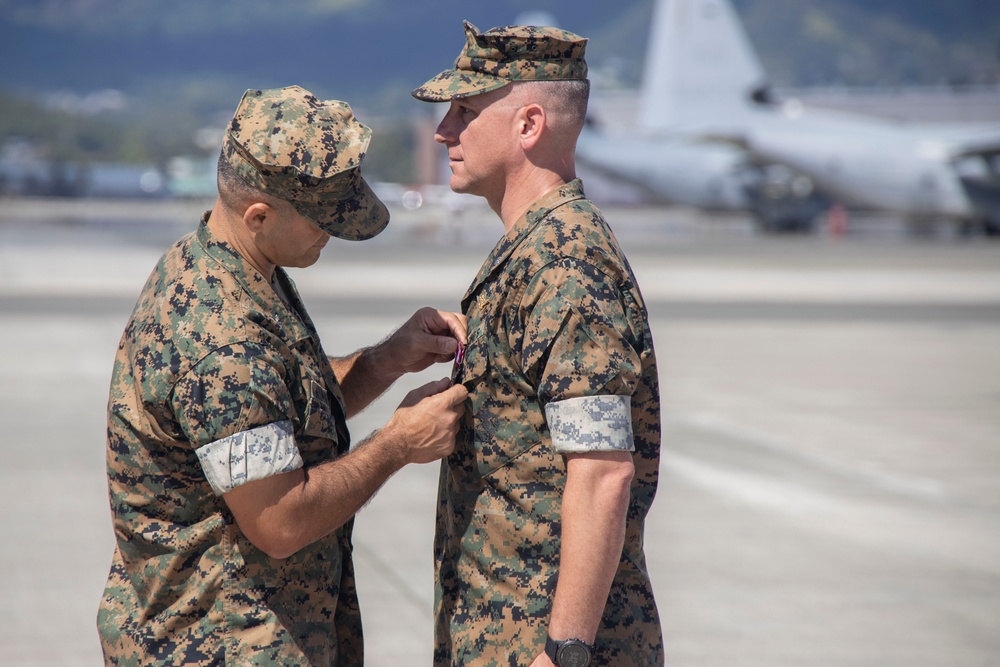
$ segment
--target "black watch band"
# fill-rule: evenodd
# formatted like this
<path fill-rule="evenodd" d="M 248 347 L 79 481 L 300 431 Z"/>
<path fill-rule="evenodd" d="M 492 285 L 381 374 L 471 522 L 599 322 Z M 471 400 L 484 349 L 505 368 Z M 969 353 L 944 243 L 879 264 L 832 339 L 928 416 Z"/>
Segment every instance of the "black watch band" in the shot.
<path fill-rule="evenodd" d="M 546 637 L 545 653 L 557 667 L 587 667 L 591 663 L 594 651 L 593 647 L 578 639 L 556 640 Z"/>

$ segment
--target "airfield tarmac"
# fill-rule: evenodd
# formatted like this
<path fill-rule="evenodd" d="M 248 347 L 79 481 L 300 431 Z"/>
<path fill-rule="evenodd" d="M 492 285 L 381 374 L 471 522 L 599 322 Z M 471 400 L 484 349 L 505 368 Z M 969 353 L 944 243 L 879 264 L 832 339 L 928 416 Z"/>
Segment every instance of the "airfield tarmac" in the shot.
<path fill-rule="evenodd" d="M 939 229 L 913 239 L 892 219 L 853 223 L 845 236 L 761 237 L 743 217 L 714 218 L 683 209 L 624 209 L 607 211 L 648 299 L 660 366 L 664 429 L 660 489 L 647 525 L 646 550 L 663 622 L 669 666 L 689 667 L 974 667 L 1000 664 L 1000 244 Z M 69 667 L 101 664 L 94 618 L 113 550 L 104 474 L 104 411 L 114 351 L 136 295 L 163 248 L 194 226 L 204 204 L 3 200 L 0 206 L 0 524 L 0 665 Z M 458 211 L 396 211 L 387 233 L 367 243 L 331 242 L 317 266 L 293 273 L 330 354 L 345 353 L 384 337 L 421 304 L 453 309 L 501 229 L 488 211 L 475 208 Z M 369 666 L 431 664 L 431 545 L 437 466 L 425 465 L 400 471 L 359 515 L 354 542 Z M 356 440 L 384 423 L 407 390 L 448 372 L 444 367 L 405 379 L 350 424 Z"/>

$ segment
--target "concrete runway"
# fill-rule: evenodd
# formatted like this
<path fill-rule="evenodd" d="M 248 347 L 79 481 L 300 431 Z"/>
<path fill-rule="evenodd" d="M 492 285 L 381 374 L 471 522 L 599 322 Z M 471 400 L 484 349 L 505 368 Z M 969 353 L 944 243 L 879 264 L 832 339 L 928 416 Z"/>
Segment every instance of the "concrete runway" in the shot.
<path fill-rule="evenodd" d="M 663 620 L 669 666 L 684 667 L 955 667 L 1000 665 L 1000 244 L 939 233 L 931 238 L 910 239 L 890 220 L 855 225 L 846 237 L 761 238 L 740 218 L 713 219 L 682 209 L 608 211 L 649 302 L 662 377 L 664 432 L 661 487 L 648 524 L 647 553 Z M 104 413 L 114 349 L 140 287 L 164 247 L 195 224 L 200 205 L 7 201 L 0 208 L 0 525 L 0 665 L 69 667 L 101 664 L 94 619 L 113 549 L 104 475 Z M 394 222 L 383 236 L 363 244 L 331 243 L 317 266 L 293 273 L 331 354 L 345 353 L 385 336 L 421 304 L 453 309 L 501 229 L 486 211 L 471 209 L 459 213 L 394 211 Z M 401 470 L 359 516 L 355 543 L 369 665 L 427 665 L 431 654 L 431 544 L 437 465 Z M 443 367 L 406 379 L 350 424 L 356 440 L 381 425 L 408 389 L 448 373 Z"/>

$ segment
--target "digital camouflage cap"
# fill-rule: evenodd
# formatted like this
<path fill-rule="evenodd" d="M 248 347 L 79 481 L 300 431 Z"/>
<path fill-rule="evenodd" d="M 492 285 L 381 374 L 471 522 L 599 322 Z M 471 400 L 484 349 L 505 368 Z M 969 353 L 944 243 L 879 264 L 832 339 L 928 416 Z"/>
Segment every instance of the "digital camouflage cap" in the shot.
<path fill-rule="evenodd" d="M 456 61 L 453 69 L 446 70 L 413 91 L 412 95 L 418 99 L 431 102 L 442 102 L 493 91 L 515 81 L 548 81 L 587 80 L 587 67 L 584 57 L 587 39 L 573 33 L 553 27 L 521 26 L 509 26 L 494 28 L 482 33 L 470 22 L 464 21 L 466 44 Z"/>
<path fill-rule="evenodd" d="M 360 168 L 371 138 L 371 130 L 356 120 L 349 105 L 343 101 L 318 99 L 311 93 L 296 85 L 284 88 L 246 91 L 227 130 L 223 147 L 223 156 L 241 177 L 260 191 L 290 203 L 300 214 L 316 222 L 327 233 L 347 240 L 364 240 L 379 234 L 389 222 L 389 212 L 361 176 Z"/>

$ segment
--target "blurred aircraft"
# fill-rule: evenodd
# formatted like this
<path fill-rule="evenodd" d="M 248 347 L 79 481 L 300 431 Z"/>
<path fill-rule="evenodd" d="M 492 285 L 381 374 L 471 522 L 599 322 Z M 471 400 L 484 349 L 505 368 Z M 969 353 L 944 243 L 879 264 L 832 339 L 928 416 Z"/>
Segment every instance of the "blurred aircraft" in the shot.
<path fill-rule="evenodd" d="M 713 42 L 712 56 L 719 63 L 703 77 L 702 86 L 689 101 L 687 90 L 674 95 L 672 84 L 683 66 L 675 60 L 678 55 L 662 47 L 675 38 L 675 27 L 655 18 L 663 13 L 662 1 L 654 14 L 636 124 L 602 123 L 591 119 L 577 143 L 578 160 L 591 169 L 640 187 L 653 200 L 716 211 L 751 211 L 762 229 L 771 231 L 809 229 L 816 217 L 833 203 L 807 177 L 780 164 L 754 158 L 744 148 L 702 133 L 700 128 L 664 123 L 664 117 L 680 100 L 687 108 L 709 111 L 743 106 L 744 80 L 762 81 L 761 69 L 742 34 L 731 35 L 732 39 Z M 660 92 L 666 86 L 670 95 Z"/>
<path fill-rule="evenodd" d="M 761 229 L 768 231 L 791 231 L 811 228 L 817 216 L 828 208 L 832 201 L 814 187 L 810 179 L 781 165 L 754 160 L 738 147 L 722 142 L 712 142 L 696 135 L 651 133 L 633 128 L 614 130 L 590 121 L 577 142 L 577 158 L 582 165 L 608 178 L 636 186 L 652 201 L 690 206 L 709 211 L 751 211 Z"/>
<path fill-rule="evenodd" d="M 868 116 L 807 108 L 799 100 L 777 101 L 769 90 L 762 66 L 728 0 L 658 0 L 654 11 L 636 125 L 623 132 L 586 130 L 577 148 L 581 161 L 641 185 L 671 201 L 706 208 L 752 210 L 765 228 L 801 227 L 829 202 L 820 192 L 851 206 L 899 213 L 915 221 L 944 218 L 982 225 L 991 234 L 1000 230 L 1000 125 L 909 124 Z"/>

